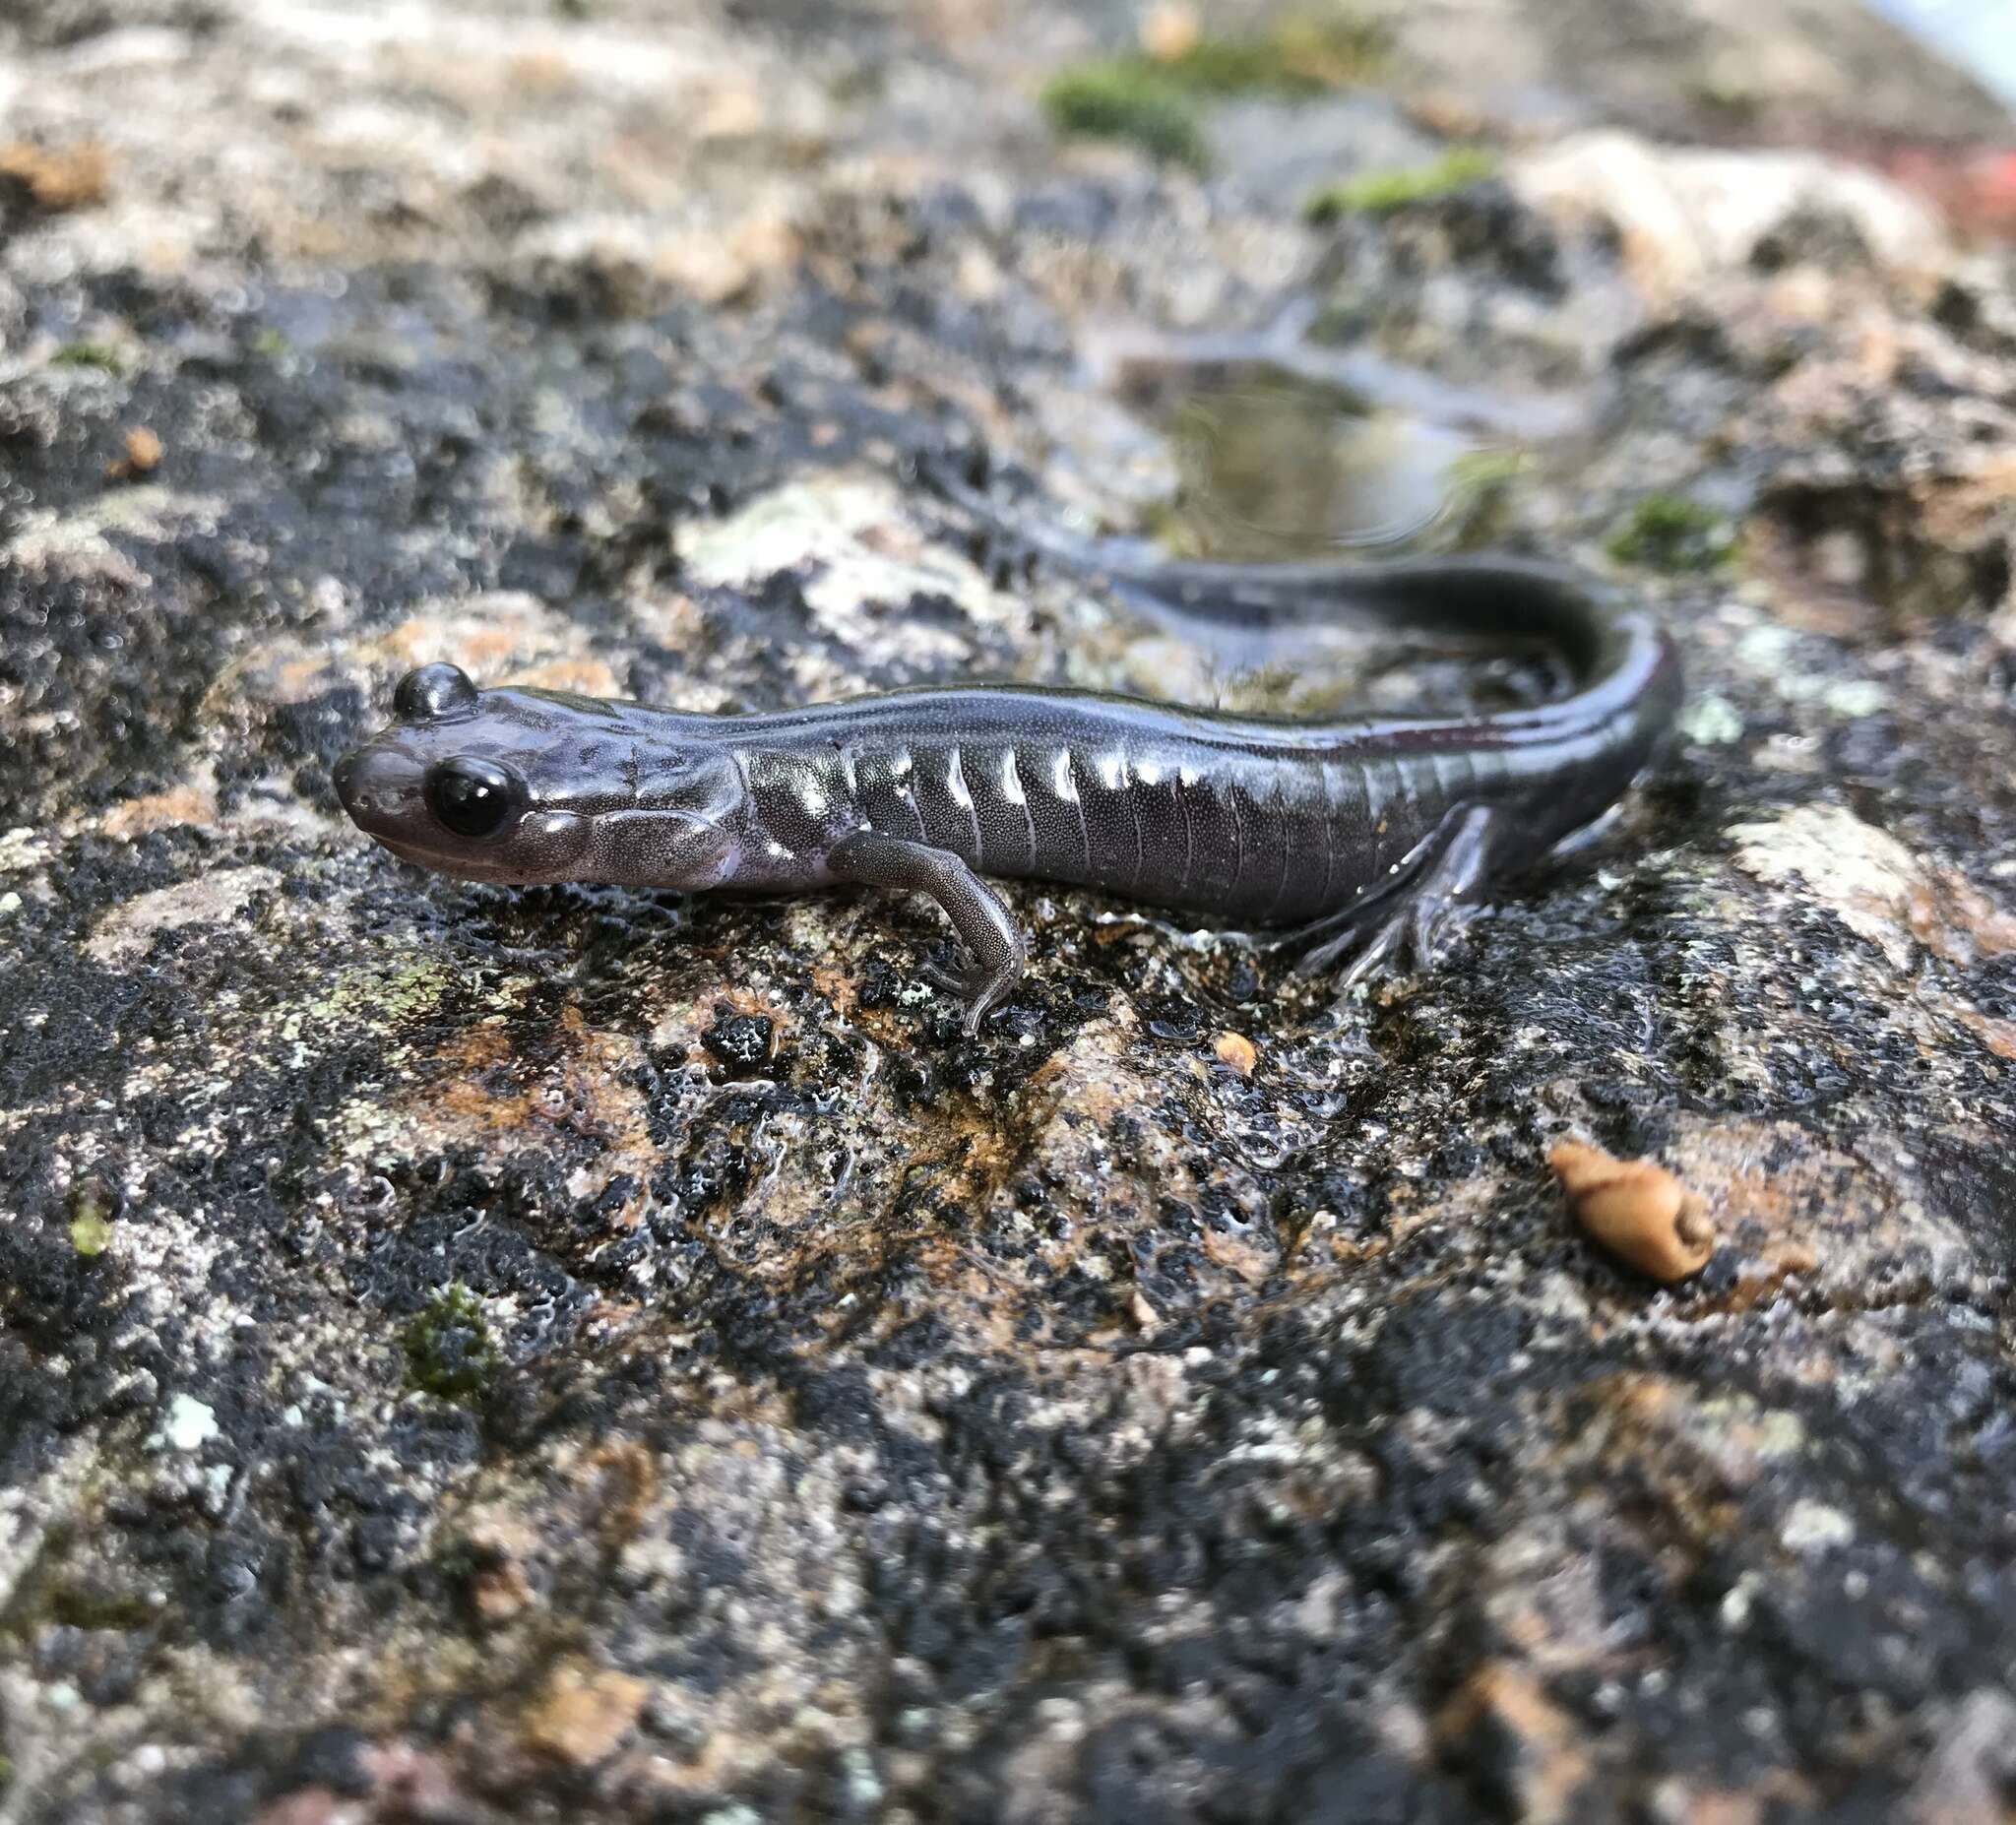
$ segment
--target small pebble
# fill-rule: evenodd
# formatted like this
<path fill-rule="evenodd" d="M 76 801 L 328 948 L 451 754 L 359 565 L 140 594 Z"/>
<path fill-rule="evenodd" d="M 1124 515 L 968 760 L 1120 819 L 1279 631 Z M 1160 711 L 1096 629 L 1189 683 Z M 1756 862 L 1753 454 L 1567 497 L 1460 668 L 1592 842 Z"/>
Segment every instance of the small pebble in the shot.
<path fill-rule="evenodd" d="M 1214 1038 L 1214 1050 L 1219 1060 L 1243 1076 L 1250 1076 L 1256 1067 L 1257 1052 L 1252 1040 L 1232 1031 L 1222 1031 Z"/>
<path fill-rule="evenodd" d="M 157 433 L 145 426 L 127 429 L 123 440 L 124 456 L 108 465 L 105 472 L 109 479 L 126 479 L 152 472 L 161 462 L 164 452 L 164 444 Z"/>
<path fill-rule="evenodd" d="M 1619 1161 L 1599 1148 L 1566 1141 L 1552 1148 L 1547 1159 L 1584 1232 L 1610 1254 L 1653 1279 L 1670 1284 L 1685 1279 L 1704 1268 L 1715 1251 L 1715 1230 L 1700 1201 L 1671 1173 L 1652 1160 Z"/>
<path fill-rule="evenodd" d="M 607 1759 L 635 1727 L 652 1690 L 648 1681 L 611 1668 L 598 1667 L 577 1656 L 556 1668 L 540 1695 L 528 1707 L 524 1719 L 525 1742 L 533 1750 L 580 1769 L 589 1769 Z"/>

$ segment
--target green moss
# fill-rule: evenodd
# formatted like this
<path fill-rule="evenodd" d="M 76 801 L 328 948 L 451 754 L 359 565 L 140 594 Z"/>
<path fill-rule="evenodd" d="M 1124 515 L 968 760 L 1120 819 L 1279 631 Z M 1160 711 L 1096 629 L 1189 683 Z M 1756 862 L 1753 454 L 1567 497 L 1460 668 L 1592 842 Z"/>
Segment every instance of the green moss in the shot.
<path fill-rule="evenodd" d="M 1368 307 L 1364 300 L 1354 298 L 1349 301 L 1335 301 L 1322 305 L 1309 321 L 1305 333 L 1307 342 L 1320 346 L 1333 346 L 1354 342 L 1372 333 L 1377 327 L 1377 313 Z"/>
<path fill-rule="evenodd" d="M 1452 486 L 1472 492 L 1480 492 L 1509 485 L 1529 473 L 1535 468 L 1532 456 L 1524 450 L 1508 448 L 1482 448 L 1456 458 L 1449 467 L 1449 478 Z"/>
<path fill-rule="evenodd" d="M 1203 107 L 1212 100 L 1243 94 L 1315 95 L 1363 80 L 1378 67 L 1386 48 L 1383 34 L 1374 27 L 1348 17 L 1291 19 L 1260 36 L 1203 38 L 1172 55 L 1160 58 L 1137 52 L 1088 62 L 1058 74 L 1042 93 L 1043 107 L 1058 133 L 1128 141 L 1168 161 L 1202 168 L 1207 157 L 1202 121 Z"/>
<path fill-rule="evenodd" d="M 135 1593 L 97 1591 L 67 1585 L 50 1594 L 49 1617 L 59 1624 L 91 1631 L 130 1631 L 144 1627 L 157 1620 L 158 1610 L 145 1598 Z"/>
<path fill-rule="evenodd" d="M 1706 78 L 1700 81 L 1683 85 L 1682 94 L 1705 112 L 1732 126 L 1754 126 L 1763 110 L 1765 97 L 1756 88 L 1736 80 Z"/>
<path fill-rule="evenodd" d="M 1457 457 L 1450 463 L 1445 478 L 1448 494 L 1443 521 L 1451 546 L 1466 550 L 1503 538 L 1511 532 L 1520 490 L 1537 467 L 1533 454 L 1521 449 L 1483 448 Z"/>
<path fill-rule="evenodd" d="M 324 991 L 289 1012 L 278 1024 L 278 1032 L 284 1039 L 299 1040 L 305 1033 L 356 1025 L 374 1032 L 391 1033 L 430 1016 L 454 982 L 452 971 L 437 958 L 411 953 L 394 953 L 372 959 L 343 972 Z"/>
<path fill-rule="evenodd" d="M 269 325 L 257 331 L 251 339 L 250 346 L 253 353 L 267 359 L 278 359 L 290 352 L 291 346 L 284 334 Z"/>
<path fill-rule="evenodd" d="M 97 1257 L 105 1252 L 112 1238 L 111 1220 L 113 1209 L 111 1201 L 102 1185 L 87 1180 L 74 1188 L 69 1199 L 70 1219 L 69 1235 L 76 1253 L 88 1259 Z"/>
<path fill-rule="evenodd" d="M 91 342 L 77 342 L 62 346 L 50 357 L 50 364 L 55 366 L 98 369 L 122 377 L 128 369 L 126 359 L 119 350 L 109 346 Z"/>
<path fill-rule="evenodd" d="M 444 1399 L 468 1402 L 483 1394 L 502 1363 L 478 1297 L 466 1286 L 457 1282 L 436 1295 L 407 1329 L 403 1338 L 410 1386 Z"/>
<path fill-rule="evenodd" d="M 1200 111 L 1192 95 L 1141 60 L 1128 58 L 1085 65 L 1054 78 L 1043 92 L 1042 104 L 1054 131 L 1066 135 L 1125 141 L 1137 145 L 1163 160 L 1201 169 L 1207 160 Z"/>
<path fill-rule="evenodd" d="M 1605 544 L 1609 557 L 1620 563 L 1672 575 L 1708 573 L 1724 566 L 1733 547 L 1734 530 L 1729 517 L 1684 496 L 1662 493 L 1644 497 L 1613 531 Z"/>
<path fill-rule="evenodd" d="M 1317 190 L 1304 202 L 1304 220 L 1319 225 L 1351 216 L 1386 214 L 1417 203 L 1451 194 L 1493 176 L 1498 168 L 1497 155 L 1481 147 L 1457 147 L 1426 165 L 1376 171 Z"/>
<path fill-rule="evenodd" d="M 1317 19 L 1302 17 L 1288 20 L 1259 36 L 1203 38 L 1167 59 L 1138 58 L 1139 62 L 1194 94 L 1216 96 L 1261 94 L 1312 95 L 1363 82 L 1377 71 L 1388 49 L 1384 32 L 1370 24 L 1348 17 Z"/>
<path fill-rule="evenodd" d="M 456 1539 L 446 1542 L 433 1559 L 433 1568 L 445 1584 L 457 1588 L 465 1587 L 472 1581 L 480 1565 L 481 1556 L 473 1543 L 465 1539 Z"/>

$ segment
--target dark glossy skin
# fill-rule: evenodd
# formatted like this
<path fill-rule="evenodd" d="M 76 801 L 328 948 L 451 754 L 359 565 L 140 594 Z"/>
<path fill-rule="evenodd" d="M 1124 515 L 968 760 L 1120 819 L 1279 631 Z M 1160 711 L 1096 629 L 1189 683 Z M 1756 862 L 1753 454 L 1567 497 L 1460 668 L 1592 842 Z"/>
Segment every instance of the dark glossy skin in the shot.
<path fill-rule="evenodd" d="M 452 665 L 425 666 L 400 684 L 394 722 L 339 764 L 335 785 L 351 819 L 401 858 L 466 878 L 518 883 L 580 881 L 689 891 L 723 888 L 788 893 L 852 883 L 924 891 L 940 903 L 975 960 L 966 984 L 969 1032 L 1022 974 L 1025 940 L 983 874 L 1077 884 L 1251 927 L 1310 927 L 1305 968 L 1321 968 L 1355 950 L 1354 976 L 1410 952 L 1425 963 L 1452 916 L 1503 869 L 1530 861 L 1603 814 L 1622 793 L 1675 712 L 1681 684 L 1671 646 L 1646 615 L 1573 573 L 1507 560 L 1384 566 L 1111 564 L 1098 548 L 1047 537 L 1045 553 L 1190 613 L 1258 624 L 1347 613 L 1399 627 L 1551 646 L 1574 676 L 1570 693 L 1544 705 L 1472 717 L 1380 718 L 1320 724 L 1261 720 L 1088 692 L 1010 685 L 922 688 L 768 715 L 703 717 L 536 690 L 477 689 Z"/>

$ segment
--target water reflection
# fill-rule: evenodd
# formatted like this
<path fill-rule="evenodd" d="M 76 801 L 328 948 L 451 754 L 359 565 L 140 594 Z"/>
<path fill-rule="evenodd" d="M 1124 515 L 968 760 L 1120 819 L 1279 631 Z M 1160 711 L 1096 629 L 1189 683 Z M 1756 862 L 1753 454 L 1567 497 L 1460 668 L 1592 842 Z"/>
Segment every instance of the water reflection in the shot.
<path fill-rule="evenodd" d="M 1517 445 L 1482 443 L 1470 431 L 1403 411 L 1373 408 L 1361 395 L 1265 367 L 1229 383 L 1198 390 L 1176 407 L 1166 426 L 1178 475 L 1178 489 L 1159 529 L 1166 544 L 1189 555 L 1249 562 L 1315 556 L 1336 548 L 1383 549 L 1454 548 L 1485 535 L 1505 492 L 1521 472 L 1525 454 Z"/>
<path fill-rule="evenodd" d="M 1377 557 L 1458 549 L 1488 541 L 1503 532 L 1516 483 L 1532 467 L 1534 451 L 1586 425 L 1586 402 L 1571 396 L 1509 398 L 1452 383 L 1362 348 L 1332 348 L 1301 340 L 1299 322 L 1289 318 L 1261 336 L 1099 338 L 1088 352 L 1094 382 L 1162 434 L 1173 467 L 1175 486 L 1147 529 L 1175 554 L 1238 561 L 1276 561 L 1360 550 Z"/>
<path fill-rule="evenodd" d="M 1162 556 L 1257 563 L 1357 558 L 1378 561 L 1453 552 L 1499 542 L 1520 517 L 1525 481 L 1589 427 L 1589 403 L 1573 395 L 1512 397 L 1458 385 L 1365 349 L 1313 346 L 1278 328 L 1265 336 L 1102 339 L 1088 351 L 1094 383 L 1161 440 L 1165 485 L 1135 538 L 1108 539 L 1117 561 L 1133 565 Z M 1413 639 L 1367 627 L 1344 602 L 1273 625 L 1229 627 L 1136 595 L 1120 616 L 1086 637 L 1079 657 L 1089 683 L 1102 672 L 1134 692 L 1177 701 L 1310 718 L 1355 709 L 1474 709 L 1499 706 L 1485 696 L 1527 701 L 1548 681 L 1524 659 L 1482 666 L 1475 644 Z"/>

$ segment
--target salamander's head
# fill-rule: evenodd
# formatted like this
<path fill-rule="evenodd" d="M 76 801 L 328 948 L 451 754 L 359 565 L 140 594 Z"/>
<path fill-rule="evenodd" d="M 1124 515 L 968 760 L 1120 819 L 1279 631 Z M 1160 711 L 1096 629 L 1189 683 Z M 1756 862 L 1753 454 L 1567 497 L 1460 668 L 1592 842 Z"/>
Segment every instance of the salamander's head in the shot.
<path fill-rule="evenodd" d="M 742 792 L 730 758 L 691 734 L 689 720 L 559 692 L 511 689 L 480 690 L 454 665 L 436 662 L 408 673 L 394 692 L 394 722 L 347 754 L 335 768 L 334 786 L 351 821 L 404 861 L 467 878 L 515 883 L 586 881 L 693 890 L 719 885 L 731 873 L 740 849 L 731 827 Z"/>

